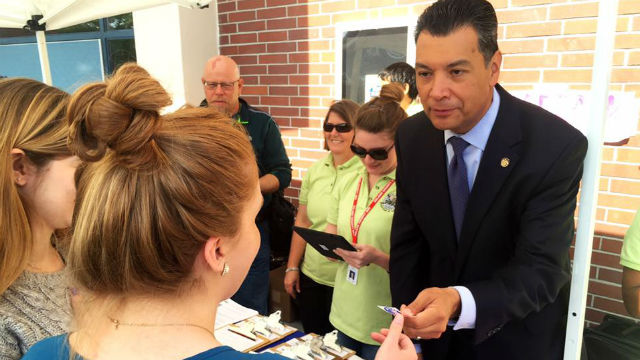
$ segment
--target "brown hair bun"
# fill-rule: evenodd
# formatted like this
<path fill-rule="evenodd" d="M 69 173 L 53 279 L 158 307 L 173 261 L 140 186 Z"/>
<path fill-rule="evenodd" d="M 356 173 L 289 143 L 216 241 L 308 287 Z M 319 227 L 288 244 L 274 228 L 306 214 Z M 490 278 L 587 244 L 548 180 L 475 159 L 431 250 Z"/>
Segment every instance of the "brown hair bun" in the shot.
<path fill-rule="evenodd" d="M 159 82 L 151 77 L 148 72 L 135 64 L 129 63 L 119 68 L 110 79 L 103 83 L 89 84 L 81 88 L 73 95 L 68 109 L 67 118 L 70 125 L 69 146 L 84 161 L 98 161 L 106 154 L 107 148 L 112 149 L 121 164 L 130 167 L 139 167 L 154 166 L 167 159 L 155 143 L 153 136 L 161 121 L 159 110 L 171 103 L 171 99 Z"/>
<path fill-rule="evenodd" d="M 386 100 L 398 102 L 401 102 L 404 97 L 404 90 L 400 84 L 396 83 L 390 83 L 383 85 L 380 91 L 379 98 L 382 100 Z"/>

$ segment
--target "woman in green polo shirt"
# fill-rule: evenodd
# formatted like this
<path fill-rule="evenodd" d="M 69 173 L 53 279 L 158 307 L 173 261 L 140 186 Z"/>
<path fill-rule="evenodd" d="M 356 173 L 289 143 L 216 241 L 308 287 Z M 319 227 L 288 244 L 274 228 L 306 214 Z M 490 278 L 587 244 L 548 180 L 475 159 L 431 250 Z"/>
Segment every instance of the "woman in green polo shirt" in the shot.
<path fill-rule="evenodd" d="M 369 335 L 383 328 L 388 328 L 391 322 L 391 316 L 378 309 L 376 305 L 390 305 L 391 301 L 388 270 L 392 219 L 395 207 L 396 193 L 395 181 L 396 155 L 394 145 L 395 132 L 398 126 L 407 116 L 399 104 L 403 96 L 402 87 L 393 83 L 383 86 L 379 97 L 372 100 L 359 109 L 356 120 L 354 141 L 351 147 L 353 152 L 361 158 L 365 168 L 341 179 L 334 189 L 333 202 L 328 214 L 326 232 L 340 234 L 354 244 L 356 252 L 340 250 L 335 251 L 345 262 L 340 262 L 336 275 L 330 317 L 330 321 L 339 332 L 337 341 L 342 345 L 354 350 L 362 358 L 373 359 L 379 346 Z"/>
<path fill-rule="evenodd" d="M 354 136 L 353 121 L 360 105 L 350 100 L 343 100 L 333 103 L 328 111 L 323 124 L 325 143 L 325 149 L 330 151 L 328 155 L 311 166 L 302 180 L 296 225 L 317 230 L 324 230 L 332 192 L 336 181 L 340 178 L 363 168 L 361 161 L 353 153 L 350 148 Z M 305 242 L 295 231 L 292 237 L 290 253 L 284 281 L 285 289 L 293 298 L 297 298 L 302 322 L 305 332 L 323 334 L 333 330 L 333 326 L 328 322 L 335 276 L 338 264 L 328 260 Z"/>

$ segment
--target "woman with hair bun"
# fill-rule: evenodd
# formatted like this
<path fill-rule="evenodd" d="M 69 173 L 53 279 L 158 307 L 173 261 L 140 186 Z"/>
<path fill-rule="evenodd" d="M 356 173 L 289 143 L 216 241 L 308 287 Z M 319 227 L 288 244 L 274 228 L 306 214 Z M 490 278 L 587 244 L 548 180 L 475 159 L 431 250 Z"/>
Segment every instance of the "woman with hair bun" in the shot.
<path fill-rule="evenodd" d="M 64 239 L 55 236 L 55 230 L 67 228 L 71 223 L 75 198 L 74 174 L 80 162 L 78 158 L 72 155 L 67 146 L 68 129 L 64 117 L 69 95 L 63 91 L 34 80 L 16 78 L 0 80 L 0 161 L 2 165 L 0 172 L 0 228 L 2 232 L 0 239 L 0 359 L 18 359 L 36 342 L 46 337 L 66 332 L 71 315 L 71 308 L 65 273 Z"/>
<path fill-rule="evenodd" d="M 391 303 L 388 269 L 389 264 L 390 234 L 396 196 L 395 179 L 396 157 L 394 146 L 394 138 L 397 127 L 407 116 L 399 103 L 405 94 L 399 84 L 391 83 L 382 87 L 380 96 L 361 106 L 357 113 L 355 124 L 355 136 L 350 149 L 363 161 L 364 169 L 341 179 L 334 189 L 332 205 L 327 216 L 327 232 L 341 235 L 352 242 L 357 251 L 347 251 L 340 249 L 335 251 L 344 261 L 340 263 L 336 275 L 330 317 L 330 321 L 339 332 L 337 340 L 340 344 L 356 351 L 357 355 L 366 359 L 374 359 L 378 346 L 369 334 L 390 326 L 391 317 L 378 309 L 376 305 L 387 305 Z"/>
<path fill-rule="evenodd" d="M 216 359 L 283 358 L 275 354 L 253 355 L 240 353 L 220 344 L 213 334 L 218 303 L 234 294 L 242 282 L 259 247 L 259 235 L 254 220 L 262 202 L 258 182 L 258 172 L 251 145 L 245 133 L 230 120 L 214 110 L 203 108 L 187 108 L 162 116 L 158 111 L 171 103 L 168 93 L 145 70 L 134 64 L 125 64 L 106 82 L 86 85 L 72 96 L 67 116 L 71 128 L 69 141 L 74 152 L 88 163 L 78 183 L 78 205 L 75 213 L 68 264 L 73 283 L 81 293 L 71 334 L 45 340 L 33 346 L 24 359 L 68 359 L 76 356 L 93 359 Z"/>

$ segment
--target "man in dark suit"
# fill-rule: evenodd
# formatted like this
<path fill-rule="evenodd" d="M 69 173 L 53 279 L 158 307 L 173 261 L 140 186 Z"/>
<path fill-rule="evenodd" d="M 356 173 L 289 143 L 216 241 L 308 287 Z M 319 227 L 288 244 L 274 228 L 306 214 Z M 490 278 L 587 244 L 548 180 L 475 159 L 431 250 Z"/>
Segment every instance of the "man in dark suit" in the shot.
<path fill-rule="evenodd" d="M 576 200 L 587 143 L 583 135 L 561 119 L 538 107 L 515 98 L 497 84 L 502 57 L 497 44 L 497 19 L 492 5 L 484 0 L 439 0 L 419 17 L 416 32 L 416 62 L 417 84 L 424 111 L 406 120 L 397 132 L 397 203 L 392 230 L 390 268 L 392 298 L 395 306 L 403 305 L 405 334 L 420 341 L 423 353 L 430 359 L 558 359 L 563 353 L 570 276 L 569 247 L 573 237 Z"/>

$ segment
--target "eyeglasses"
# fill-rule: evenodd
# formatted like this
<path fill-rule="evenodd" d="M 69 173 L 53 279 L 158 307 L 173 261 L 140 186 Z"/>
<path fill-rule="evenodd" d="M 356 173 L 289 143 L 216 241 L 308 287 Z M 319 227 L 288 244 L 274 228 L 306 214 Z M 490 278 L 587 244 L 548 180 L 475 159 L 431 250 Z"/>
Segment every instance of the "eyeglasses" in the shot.
<path fill-rule="evenodd" d="M 337 132 L 344 133 L 348 132 L 352 130 L 352 128 L 351 124 L 347 123 L 333 124 L 329 123 L 325 123 L 323 126 L 323 130 L 326 132 L 330 132 L 335 128 Z"/>
<path fill-rule="evenodd" d="M 395 144 L 393 144 L 387 148 L 376 148 L 367 150 L 357 145 L 351 144 L 350 148 L 353 153 L 361 158 L 365 158 L 367 154 L 374 160 L 386 160 L 388 157 L 388 152 L 393 148 Z"/>
<path fill-rule="evenodd" d="M 221 87 L 223 91 L 231 91 L 234 87 L 235 83 L 239 81 L 239 79 L 232 82 L 215 82 L 203 81 L 203 84 L 207 89 L 212 90 L 216 90 L 219 86 Z"/>

